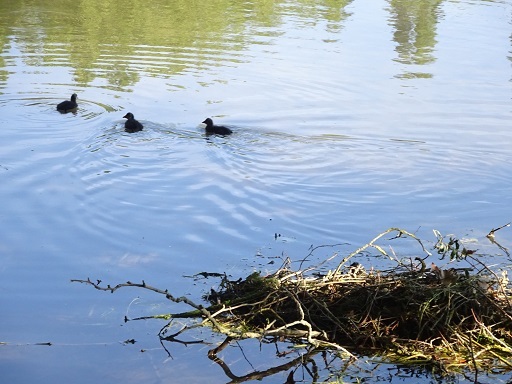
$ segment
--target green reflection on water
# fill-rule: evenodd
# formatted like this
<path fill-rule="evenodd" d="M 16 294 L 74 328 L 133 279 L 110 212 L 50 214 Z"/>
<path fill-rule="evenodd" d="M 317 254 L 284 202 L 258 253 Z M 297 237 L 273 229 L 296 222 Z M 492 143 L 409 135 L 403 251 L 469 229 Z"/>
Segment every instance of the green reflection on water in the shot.
<path fill-rule="evenodd" d="M 149 2 L 141 0 L 12 0 L 0 2 L 0 44 L 5 54 L 14 43 L 25 66 L 58 66 L 71 68 L 74 82 L 81 87 L 97 81 L 102 85 L 115 90 L 123 90 L 137 83 L 142 76 L 172 77 L 187 71 L 199 72 L 205 68 L 226 65 L 236 65 L 247 60 L 243 53 L 250 44 L 272 44 L 272 40 L 265 37 L 282 35 L 284 23 L 291 22 L 298 28 L 308 28 L 321 24 L 330 33 L 339 33 L 350 14 L 347 8 L 353 0 L 310 0 L 282 1 L 259 0 L 247 1 L 219 0 L 199 2 L 187 0 L 157 0 Z M 390 0 L 389 5 L 399 61 L 405 64 L 424 65 L 436 60 L 433 55 L 440 0 Z M 0 78 L 4 84 L 8 77 L 6 57 L 0 57 Z"/>
<path fill-rule="evenodd" d="M 433 54 L 436 43 L 436 29 L 439 19 L 442 14 L 440 8 L 442 0 L 390 0 L 391 23 L 394 28 L 394 34 L 393 39 L 397 43 L 396 50 L 398 57 L 396 61 L 404 64 L 413 65 L 424 65 L 434 62 L 435 58 Z M 411 71 L 397 76 L 404 79 L 411 78 L 430 78 L 431 74 L 423 72 L 417 72 Z"/>

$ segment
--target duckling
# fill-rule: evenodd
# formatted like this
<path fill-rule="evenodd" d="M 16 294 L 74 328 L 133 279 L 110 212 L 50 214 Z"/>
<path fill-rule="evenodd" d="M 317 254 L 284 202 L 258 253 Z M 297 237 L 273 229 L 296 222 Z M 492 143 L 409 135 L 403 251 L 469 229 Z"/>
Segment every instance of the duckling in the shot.
<path fill-rule="evenodd" d="M 207 134 L 213 134 L 228 135 L 232 133 L 232 130 L 224 126 L 214 125 L 213 121 L 211 118 L 207 118 L 201 123 L 206 124 L 206 128 L 205 129 Z"/>
<path fill-rule="evenodd" d="M 126 118 L 127 120 L 125 123 L 125 131 L 129 133 L 139 132 L 139 131 L 143 130 L 143 126 L 139 121 L 135 120 L 134 115 L 129 112 L 122 118 Z"/>
<path fill-rule="evenodd" d="M 77 93 L 73 93 L 71 96 L 70 100 L 66 100 L 62 102 L 57 105 L 57 110 L 62 113 L 66 113 L 67 112 L 72 111 L 78 107 L 78 105 L 76 101 L 77 97 Z"/>

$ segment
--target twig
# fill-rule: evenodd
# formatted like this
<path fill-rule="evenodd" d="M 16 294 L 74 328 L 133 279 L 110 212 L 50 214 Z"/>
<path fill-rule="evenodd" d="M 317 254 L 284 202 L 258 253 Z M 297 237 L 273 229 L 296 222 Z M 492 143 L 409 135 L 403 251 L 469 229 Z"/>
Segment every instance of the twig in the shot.
<path fill-rule="evenodd" d="M 504 225 L 495 229 L 492 229 L 487 236 L 486 236 L 491 243 L 495 245 L 504 252 L 510 259 L 510 253 L 507 248 L 498 243 L 495 239 L 494 233 L 497 231 L 503 229 L 501 228 L 509 227 L 511 223 L 508 223 Z"/>
<path fill-rule="evenodd" d="M 470 355 L 473 366 L 475 372 L 474 377 L 474 383 L 477 384 L 478 382 L 478 367 L 475 359 L 475 355 L 473 347 L 472 338 L 473 340 L 471 333 L 468 333 L 469 345 Z M 478 321 L 474 312 L 472 308 L 471 311 L 476 322 L 477 321 L 478 323 Z"/>
<path fill-rule="evenodd" d="M 418 242 L 425 253 L 430 256 L 431 254 L 424 246 L 420 239 L 411 233 L 402 229 L 398 228 L 390 228 L 377 236 L 368 243 L 364 245 L 343 259 L 334 272 L 333 276 L 336 276 L 340 271 L 343 266 L 349 259 L 370 247 L 373 247 L 379 250 L 381 253 L 386 254 L 381 247 L 374 244 L 374 243 L 385 235 L 391 232 L 398 232 L 398 235 L 394 237 L 399 239 L 402 235 L 406 235 L 412 238 Z"/>
<path fill-rule="evenodd" d="M 493 229 L 488 233 L 486 237 L 491 238 L 489 239 L 494 239 L 494 235 L 497 231 L 510 226 L 512 222 L 510 222 L 497 228 Z"/>
<path fill-rule="evenodd" d="M 302 268 L 303 263 L 307 261 L 310 256 L 312 256 L 315 251 L 316 250 L 320 248 L 329 247 L 334 247 L 344 245 L 348 245 L 348 243 L 339 243 L 335 244 L 328 244 L 311 247 L 310 250 L 309 254 L 301 260 L 300 259 L 299 269 L 303 269 Z M 324 264 L 324 263 L 334 257 L 331 257 L 320 264 Z M 337 254 L 336 252 L 335 257 Z"/>

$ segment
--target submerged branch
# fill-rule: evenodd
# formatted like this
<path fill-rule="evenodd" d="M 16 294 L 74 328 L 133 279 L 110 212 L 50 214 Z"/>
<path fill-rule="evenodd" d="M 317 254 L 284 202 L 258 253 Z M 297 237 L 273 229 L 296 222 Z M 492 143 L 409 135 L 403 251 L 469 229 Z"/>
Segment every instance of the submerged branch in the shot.
<path fill-rule="evenodd" d="M 228 337 L 217 347 L 209 351 L 208 354 L 209 359 L 218 364 L 222 369 L 227 377 L 231 379 L 230 383 L 239 383 L 252 380 L 261 380 L 265 378 L 290 369 L 300 364 L 307 362 L 310 358 L 319 353 L 319 350 L 314 349 L 302 354 L 286 363 L 265 370 L 252 372 L 242 376 L 238 376 L 234 374 L 227 363 L 218 356 L 219 352 L 226 348 L 234 340 Z"/>

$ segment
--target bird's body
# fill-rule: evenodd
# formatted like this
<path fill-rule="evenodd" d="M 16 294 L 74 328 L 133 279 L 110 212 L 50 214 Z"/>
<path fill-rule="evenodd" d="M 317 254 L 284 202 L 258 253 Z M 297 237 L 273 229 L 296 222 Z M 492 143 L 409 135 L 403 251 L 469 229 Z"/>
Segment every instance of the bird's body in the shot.
<path fill-rule="evenodd" d="M 77 98 L 77 94 L 73 93 L 70 99 L 71 100 L 66 100 L 62 102 L 57 105 L 57 110 L 63 113 L 64 113 L 75 110 L 78 106 L 76 100 Z"/>
<path fill-rule="evenodd" d="M 211 118 L 207 118 L 201 123 L 206 124 L 206 125 L 205 129 L 207 134 L 213 134 L 228 135 L 232 133 L 232 130 L 224 126 L 214 125 L 213 121 Z"/>
<path fill-rule="evenodd" d="M 135 120 L 134 115 L 129 112 L 122 118 L 126 118 L 127 120 L 125 123 L 125 131 L 129 133 L 139 132 L 139 131 L 143 130 L 143 126 L 139 121 Z"/>

